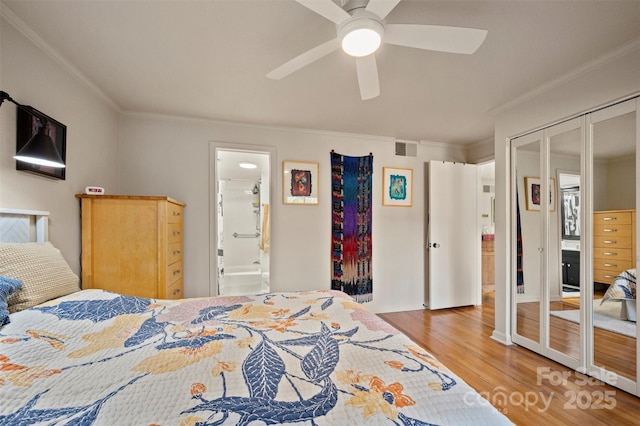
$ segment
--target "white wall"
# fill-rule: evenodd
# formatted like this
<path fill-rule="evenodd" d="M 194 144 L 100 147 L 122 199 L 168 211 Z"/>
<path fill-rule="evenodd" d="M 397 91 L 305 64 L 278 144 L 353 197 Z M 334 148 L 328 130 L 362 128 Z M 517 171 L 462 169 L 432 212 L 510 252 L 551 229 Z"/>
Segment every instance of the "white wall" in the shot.
<path fill-rule="evenodd" d="M 607 162 L 607 175 L 606 204 L 600 210 L 635 209 L 636 179 L 636 160 L 635 155 L 621 159 L 613 160 Z"/>
<path fill-rule="evenodd" d="M 369 136 L 193 120 L 132 114 L 122 116 L 120 144 L 121 188 L 123 194 L 167 195 L 187 203 L 185 211 L 185 293 L 187 297 L 208 296 L 211 273 L 209 267 L 210 250 L 209 233 L 210 222 L 209 149 L 210 141 L 271 146 L 276 148 L 276 181 L 272 183 L 271 220 L 271 290 L 276 291 L 330 289 L 330 239 L 331 235 L 330 182 L 330 150 L 352 156 L 374 154 L 373 199 L 373 270 L 374 300 L 367 306 L 377 313 L 422 308 L 424 292 L 424 222 L 423 211 L 424 197 L 423 178 L 424 162 L 431 160 L 464 161 L 463 151 L 441 144 L 419 143 L 417 158 L 395 157 L 393 139 Z M 319 204 L 314 206 L 282 205 L 282 160 L 290 160 L 319 162 Z M 382 207 L 381 187 L 383 165 L 414 169 L 413 208 Z"/>
<path fill-rule="evenodd" d="M 73 195 L 83 191 L 87 185 L 103 185 L 112 191 L 118 192 L 118 112 L 54 59 L 26 38 L 4 19 L 0 19 L 0 88 L 21 104 L 29 105 L 61 122 L 67 126 L 66 180 L 55 180 L 15 170 L 16 124 L 16 105 L 5 101 L 0 109 L 0 207 L 42 210 L 50 211 L 50 239 L 61 251 L 75 273 L 79 274 L 80 240 L 80 227 L 79 204 Z"/>
<path fill-rule="evenodd" d="M 510 173 L 509 138 L 533 129 L 538 128 L 632 94 L 640 92 L 640 39 L 609 55 L 601 61 L 589 64 L 574 74 L 571 79 L 553 82 L 540 89 L 537 93 L 496 111 L 495 134 L 496 180 L 496 238 L 495 242 L 496 260 L 495 329 L 492 338 L 510 344 L 510 301 L 511 297 L 510 278 L 510 256 L 509 249 L 511 223 L 510 218 Z"/>

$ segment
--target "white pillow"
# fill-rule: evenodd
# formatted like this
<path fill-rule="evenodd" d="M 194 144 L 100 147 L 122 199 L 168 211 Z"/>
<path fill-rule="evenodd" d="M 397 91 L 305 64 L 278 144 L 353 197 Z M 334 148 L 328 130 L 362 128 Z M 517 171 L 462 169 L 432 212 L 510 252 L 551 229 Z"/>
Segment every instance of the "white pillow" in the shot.
<path fill-rule="evenodd" d="M 0 243 L 0 275 L 16 279 L 22 281 L 22 288 L 8 297 L 8 309 L 10 313 L 21 311 L 49 300 L 75 292 L 79 290 L 79 279 L 72 271 L 64 259 L 60 251 L 49 242 L 43 243 Z"/>

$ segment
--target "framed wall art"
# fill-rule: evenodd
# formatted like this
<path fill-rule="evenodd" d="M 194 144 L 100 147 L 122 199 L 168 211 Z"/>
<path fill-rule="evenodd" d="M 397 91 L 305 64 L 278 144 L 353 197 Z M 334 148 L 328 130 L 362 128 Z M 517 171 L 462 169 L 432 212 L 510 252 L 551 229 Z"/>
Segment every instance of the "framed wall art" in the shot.
<path fill-rule="evenodd" d="M 285 160 L 283 163 L 283 204 L 290 204 L 313 205 L 318 204 L 318 174 L 319 164 L 316 162 L 306 162 Z"/>
<path fill-rule="evenodd" d="M 572 187 L 570 188 L 562 188 L 560 204 L 561 210 L 562 240 L 580 240 L 580 187 Z"/>
<path fill-rule="evenodd" d="M 384 206 L 412 207 L 413 169 L 396 168 L 388 167 L 383 167 L 383 193 L 382 202 Z"/>
<path fill-rule="evenodd" d="M 16 132 L 16 152 L 19 152 L 33 136 L 37 134 L 41 127 L 45 126 L 44 130 L 54 143 L 55 147 L 63 162 L 66 163 L 66 126 L 41 112 L 33 108 L 27 106 L 23 106 L 17 109 Z M 56 168 L 48 166 L 33 164 L 20 161 L 16 161 L 16 170 L 19 170 L 41 175 L 51 178 L 65 180 L 66 176 L 66 168 Z"/>
<path fill-rule="evenodd" d="M 541 201 L 541 180 L 537 177 L 525 177 L 526 207 L 527 211 L 540 211 Z M 549 203 L 550 207 L 550 211 L 555 211 L 556 209 L 555 179 L 550 177 Z"/>

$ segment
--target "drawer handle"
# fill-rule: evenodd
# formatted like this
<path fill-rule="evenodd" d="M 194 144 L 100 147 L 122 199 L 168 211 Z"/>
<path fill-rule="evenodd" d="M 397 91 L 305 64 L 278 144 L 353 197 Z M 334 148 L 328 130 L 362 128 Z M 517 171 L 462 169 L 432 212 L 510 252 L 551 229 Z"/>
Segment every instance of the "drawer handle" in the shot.
<path fill-rule="evenodd" d="M 172 214 L 174 216 L 180 216 L 180 212 L 176 211 L 173 211 Z"/>
<path fill-rule="evenodd" d="M 173 250 L 173 255 L 178 255 L 182 252 L 179 250 L 175 250 L 174 252 Z"/>
<path fill-rule="evenodd" d="M 179 231 L 174 231 L 172 234 L 172 235 L 177 236 L 181 234 L 181 232 Z"/>
<path fill-rule="evenodd" d="M 606 275 L 605 273 L 604 278 L 614 278 L 614 277 L 610 275 Z"/>
<path fill-rule="evenodd" d="M 181 270 L 179 269 L 174 271 L 173 272 L 174 277 L 175 275 L 179 275 L 181 272 Z"/>
<path fill-rule="evenodd" d="M 617 232 L 618 230 L 614 228 L 612 229 L 605 228 L 604 230 L 603 228 L 603 232 Z"/>
<path fill-rule="evenodd" d="M 617 252 L 604 252 L 603 254 L 606 256 L 617 256 Z"/>
<path fill-rule="evenodd" d="M 180 289 L 176 289 L 172 294 L 173 296 L 177 295 L 181 293 L 181 290 Z"/>
<path fill-rule="evenodd" d="M 617 267 L 618 265 L 616 264 L 604 263 L 603 266 L 608 267 Z"/>
<path fill-rule="evenodd" d="M 605 217 L 604 216 L 603 221 L 612 221 L 617 220 L 617 217 Z"/>
<path fill-rule="evenodd" d="M 604 240 L 603 243 L 606 244 L 617 244 L 617 241 L 615 240 Z"/>

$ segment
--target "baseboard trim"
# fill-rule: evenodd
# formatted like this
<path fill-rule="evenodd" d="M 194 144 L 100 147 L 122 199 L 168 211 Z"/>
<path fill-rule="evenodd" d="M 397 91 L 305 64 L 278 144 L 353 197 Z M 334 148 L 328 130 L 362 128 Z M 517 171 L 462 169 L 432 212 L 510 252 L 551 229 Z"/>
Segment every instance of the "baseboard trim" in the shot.
<path fill-rule="evenodd" d="M 515 344 L 511 341 L 510 337 L 503 333 L 496 330 L 495 329 L 490 337 L 490 338 L 502 344 L 507 346 Z"/>

